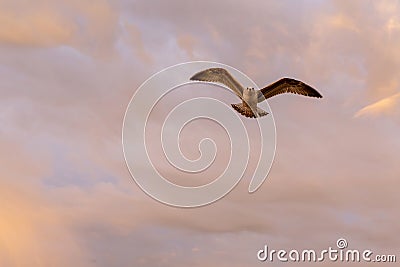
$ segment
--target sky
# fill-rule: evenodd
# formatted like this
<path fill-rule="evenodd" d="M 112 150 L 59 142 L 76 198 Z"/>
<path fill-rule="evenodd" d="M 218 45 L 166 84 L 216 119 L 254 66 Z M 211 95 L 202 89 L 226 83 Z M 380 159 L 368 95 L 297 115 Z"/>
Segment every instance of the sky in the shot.
<path fill-rule="evenodd" d="M 316 1 L 128 1 L 0 0 L 0 267 L 31 266 L 260 266 L 255 254 L 266 244 L 277 249 L 324 249 L 335 244 L 338 238 L 345 237 L 350 248 L 371 249 L 377 254 L 399 254 L 400 244 L 399 208 L 400 146 L 400 1 Z M 148 77 L 169 66 L 193 60 L 207 60 L 230 65 L 246 74 L 261 87 L 283 77 L 294 77 L 314 86 L 325 97 L 319 100 L 290 95 L 277 96 L 268 101 L 276 123 L 277 145 L 275 159 L 267 180 L 255 194 L 247 194 L 249 177 L 245 178 L 230 194 L 214 204 L 194 209 L 181 209 L 164 205 L 147 196 L 133 181 L 125 164 L 121 141 L 122 123 L 126 108 L 134 92 Z M 212 136 L 226 146 L 221 129 L 204 121 L 205 137 Z M 197 140 L 204 137 L 198 134 L 184 139 L 186 153 L 195 155 Z M 226 163 L 223 157 L 216 160 L 215 172 L 220 171 Z M 231 102 L 233 96 L 215 92 L 222 101 Z M 210 176 L 195 176 L 195 182 L 205 182 Z M 190 177 L 173 175 L 172 179 L 185 181 Z M 330 266 L 329 262 L 314 265 Z"/>

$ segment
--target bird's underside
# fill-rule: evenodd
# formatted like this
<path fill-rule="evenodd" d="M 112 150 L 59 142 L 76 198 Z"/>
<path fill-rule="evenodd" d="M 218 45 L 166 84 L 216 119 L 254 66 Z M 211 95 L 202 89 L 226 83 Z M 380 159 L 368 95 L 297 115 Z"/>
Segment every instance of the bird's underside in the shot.
<path fill-rule="evenodd" d="M 257 107 L 258 103 L 276 95 L 286 93 L 292 93 L 310 97 L 322 98 L 322 95 L 316 90 L 310 86 L 300 81 L 289 78 L 283 78 L 259 90 L 254 90 L 254 88 L 245 88 L 226 70 L 222 68 L 210 68 L 197 73 L 190 78 L 190 80 L 199 81 L 211 82 L 223 84 L 233 91 L 242 101 L 242 103 L 236 104 L 231 104 L 234 109 L 244 116 L 251 118 L 261 117 L 267 115 L 267 112 Z"/>
<path fill-rule="evenodd" d="M 241 102 L 243 103 L 233 104 L 230 105 L 237 111 L 237 112 L 246 117 L 251 118 L 261 117 L 266 115 L 269 113 L 264 110 L 260 108 L 256 107 L 254 112 L 245 102 Z"/>

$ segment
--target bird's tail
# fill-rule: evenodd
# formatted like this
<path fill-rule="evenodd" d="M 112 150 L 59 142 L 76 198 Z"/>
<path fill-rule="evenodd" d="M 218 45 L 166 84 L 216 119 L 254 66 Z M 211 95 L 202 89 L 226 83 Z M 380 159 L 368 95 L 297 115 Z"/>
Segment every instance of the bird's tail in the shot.
<path fill-rule="evenodd" d="M 237 104 L 231 104 L 231 105 L 236 111 L 245 116 L 251 118 L 261 117 L 266 115 L 269 113 L 262 109 L 257 107 L 257 111 L 256 109 L 257 114 L 254 114 L 251 108 L 246 105 L 243 105 L 243 103 L 239 103 Z"/>

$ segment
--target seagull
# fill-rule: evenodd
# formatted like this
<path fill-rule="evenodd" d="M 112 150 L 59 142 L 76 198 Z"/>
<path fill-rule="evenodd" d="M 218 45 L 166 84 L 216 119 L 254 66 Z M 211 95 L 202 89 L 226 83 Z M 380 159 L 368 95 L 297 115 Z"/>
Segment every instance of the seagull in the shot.
<path fill-rule="evenodd" d="M 249 118 L 256 118 L 264 116 L 269 113 L 258 107 L 257 104 L 276 95 L 284 93 L 292 93 L 311 97 L 322 98 L 322 95 L 316 90 L 310 86 L 298 80 L 287 78 L 283 78 L 259 90 L 256 90 L 251 87 L 244 88 L 226 69 L 220 68 L 211 68 L 198 72 L 189 79 L 195 81 L 200 81 L 218 83 L 225 85 L 235 93 L 242 101 L 242 103 L 234 104 L 230 104 L 234 109 L 241 114 Z"/>

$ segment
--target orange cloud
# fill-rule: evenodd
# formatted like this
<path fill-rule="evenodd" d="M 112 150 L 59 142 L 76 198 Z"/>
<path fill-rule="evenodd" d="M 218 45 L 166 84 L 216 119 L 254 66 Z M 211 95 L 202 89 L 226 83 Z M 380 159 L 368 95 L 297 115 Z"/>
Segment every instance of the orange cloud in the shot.
<path fill-rule="evenodd" d="M 52 204 L 48 199 L 39 196 L 37 187 L 36 191 L 14 186 L 5 188 L 3 186 L 0 190 L 1 197 L 0 212 L 0 266 L 71 266 L 78 262 L 83 262 L 83 257 L 86 253 L 83 248 L 78 246 L 76 237 L 72 234 L 70 227 L 69 222 L 65 220 L 65 215 L 58 210 L 57 206 Z"/>
<path fill-rule="evenodd" d="M 77 25 L 69 22 L 66 18 L 55 12 L 46 9 L 33 11 L 28 14 L 19 14 L 14 12 L 1 9 L 0 12 L 0 42 L 18 45 L 52 46 L 55 45 L 69 42 L 72 36 L 77 29 Z"/>
<path fill-rule="evenodd" d="M 17 1 L 13 3 L 0 3 L 0 43 L 18 46 L 28 46 L 51 47 L 63 45 L 71 46 L 79 50 L 92 55 L 99 56 L 109 53 L 113 46 L 116 30 L 118 26 L 118 18 L 114 9 L 107 0 L 98 1 L 94 4 L 87 2 L 74 0 L 66 2 L 60 3 L 56 1 L 43 0 L 39 0 L 33 5 L 24 5 Z"/>
<path fill-rule="evenodd" d="M 354 117 L 367 116 L 375 116 L 384 114 L 385 115 L 391 115 L 395 113 L 397 107 L 398 108 L 400 104 L 400 93 L 396 94 L 378 101 L 363 108 L 358 111 L 354 116 Z"/>
<path fill-rule="evenodd" d="M 76 244 L 76 239 L 71 231 L 70 224 L 66 218 L 65 213 L 54 202 L 47 198 L 37 178 L 46 176 L 49 172 L 50 166 L 46 156 L 42 151 L 29 151 L 22 146 L 22 142 L 16 142 L 15 137 L 8 137 L 0 132 L 0 160 L 2 167 L 0 182 L 0 266 L 70 266 L 77 261 L 83 261 L 83 255 L 87 253 Z"/>
<path fill-rule="evenodd" d="M 328 21 L 333 27 L 338 28 L 349 30 L 356 32 L 359 32 L 360 30 L 358 27 L 350 17 L 346 16 L 343 14 L 338 14 L 329 18 Z"/>

